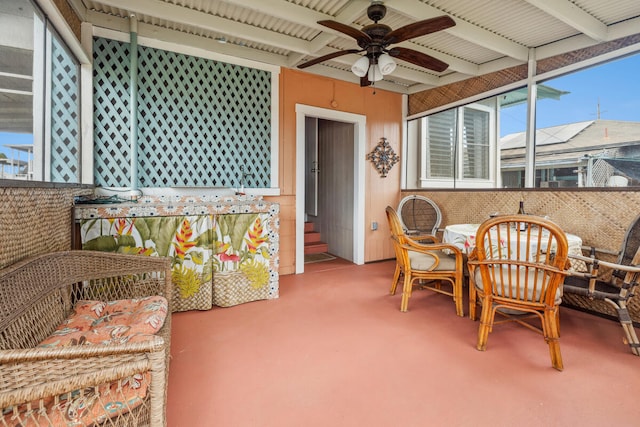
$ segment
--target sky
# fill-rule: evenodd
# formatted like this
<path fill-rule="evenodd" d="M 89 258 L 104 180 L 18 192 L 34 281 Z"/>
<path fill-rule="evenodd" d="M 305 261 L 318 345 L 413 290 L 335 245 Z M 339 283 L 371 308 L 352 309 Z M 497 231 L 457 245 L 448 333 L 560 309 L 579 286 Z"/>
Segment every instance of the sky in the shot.
<path fill-rule="evenodd" d="M 541 128 L 596 119 L 598 114 L 598 103 L 600 107 L 600 118 L 606 120 L 635 121 L 640 123 L 640 54 L 633 55 L 542 82 L 547 86 L 571 93 L 561 96 L 560 100 L 545 99 L 538 102 L 536 109 L 536 127 Z M 524 132 L 526 125 L 526 103 L 501 109 L 501 136 L 516 132 Z"/>
<path fill-rule="evenodd" d="M 32 134 L 22 134 L 12 133 L 0 132 L 0 153 L 4 153 L 8 159 L 11 155 L 11 150 L 3 145 L 7 144 L 33 144 L 33 138 Z M 21 159 L 26 161 L 26 156 L 23 152 Z M 18 159 L 18 153 L 14 151 L 14 157 Z"/>

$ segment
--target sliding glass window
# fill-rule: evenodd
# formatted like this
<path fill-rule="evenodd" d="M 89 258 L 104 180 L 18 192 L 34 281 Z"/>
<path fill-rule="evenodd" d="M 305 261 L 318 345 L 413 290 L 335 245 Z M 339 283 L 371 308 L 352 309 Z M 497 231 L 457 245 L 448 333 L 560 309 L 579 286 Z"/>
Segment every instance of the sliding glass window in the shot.
<path fill-rule="evenodd" d="M 67 183 L 77 183 L 80 179 L 80 72 L 79 62 L 70 51 L 43 14 L 28 0 L 4 0 L 0 6 L 0 179 L 31 180 Z"/>

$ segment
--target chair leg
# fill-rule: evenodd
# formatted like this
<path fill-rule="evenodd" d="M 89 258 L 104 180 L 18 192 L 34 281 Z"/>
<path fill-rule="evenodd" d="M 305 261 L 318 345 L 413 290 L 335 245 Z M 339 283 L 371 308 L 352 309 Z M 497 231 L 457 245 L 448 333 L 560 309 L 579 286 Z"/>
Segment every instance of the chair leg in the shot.
<path fill-rule="evenodd" d="M 392 284 L 390 290 L 390 295 L 395 295 L 399 279 L 400 279 L 401 271 L 400 265 L 396 263 L 396 267 L 395 270 Z"/>
<path fill-rule="evenodd" d="M 404 280 L 403 291 L 400 310 L 402 312 L 406 312 L 408 308 L 408 304 L 412 289 L 412 285 L 413 285 L 411 277 L 405 271 L 404 276 Z"/>
<path fill-rule="evenodd" d="M 477 345 L 476 348 L 481 351 L 485 351 L 488 339 L 488 335 L 491 329 L 492 325 L 492 302 L 490 298 L 484 298 L 483 301 L 480 320 L 479 324 Z"/>
<path fill-rule="evenodd" d="M 625 301 L 619 301 L 620 308 L 617 308 L 618 316 L 620 322 L 622 326 L 625 333 L 625 339 L 630 347 L 631 351 L 634 355 L 640 356 L 640 342 L 637 336 L 633 325 L 632 320 L 628 312 Z"/>
<path fill-rule="evenodd" d="M 563 371 L 563 364 L 560 349 L 559 336 L 558 313 L 557 315 L 558 308 L 556 307 L 553 309 L 544 311 L 543 322 L 543 331 L 545 339 L 548 343 L 552 364 L 552 366 L 559 371 Z"/>
<path fill-rule="evenodd" d="M 477 300 L 476 302 L 477 294 L 477 293 L 474 282 L 470 280 L 469 285 L 469 315 L 470 319 L 474 321 L 477 320 L 476 314 L 477 306 Z"/>
<path fill-rule="evenodd" d="M 475 269 L 468 265 L 468 270 L 469 274 L 468 278 L 469 294 L 469 316 L 472 321 L 477 320 L 477 304 L 478 304 L 477 300 L 478 294 L 475 286 L 474 273 Z"/>
<path fill-rule="evenodd" d="M 463 296 L 463 278 L 460 274 L 455 280 L 453 284 L 454 301 L 455 303 L 457 316 L 464 317 Z"/>

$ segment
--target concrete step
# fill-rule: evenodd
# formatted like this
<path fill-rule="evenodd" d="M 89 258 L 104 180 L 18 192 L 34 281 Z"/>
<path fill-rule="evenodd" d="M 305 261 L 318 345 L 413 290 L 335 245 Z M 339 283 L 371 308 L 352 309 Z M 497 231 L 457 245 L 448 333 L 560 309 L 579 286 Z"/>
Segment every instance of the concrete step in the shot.
<path fill-rule="evenodd" d="M 328 250 L 328 244 L 323 242 L 314 242 L 316 243 L 312 243 L 306 244 L 304 246 L 304 253 L 306 254 L 310 254 L 327 252 Z"/>

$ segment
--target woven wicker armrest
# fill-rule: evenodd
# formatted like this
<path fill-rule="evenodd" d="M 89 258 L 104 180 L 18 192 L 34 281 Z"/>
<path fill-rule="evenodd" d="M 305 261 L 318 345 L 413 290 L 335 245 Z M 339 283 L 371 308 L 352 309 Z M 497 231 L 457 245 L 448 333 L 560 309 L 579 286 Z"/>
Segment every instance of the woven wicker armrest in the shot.
<path fill-rule="evenodd" d="M 0 350 L 0 377 L 2 381 L 0 392 L 0 407 L 4 408 L 42 398 L 61 394 L 110 382 L 139 373 L 150 371 L 159 373 L 152 381 L 161 381 L 164 385 L 165 375 L 165 343 L 162 337 L 154 336 L 146 341 L 114 345 L 106 345 L 39 348 L 8 350 Z"/>
<path fill-rule="evenodd" d="M 41 347 L 22 349 L 4 350 L 0 350 L 0 365 L 25 362 L 35 363 L 44 360 L 58 359 L 63 360 L 94 358 L 140 353 L 161 352 L 165 350 L 165 342 L 163 338 L 159 336 L 150 336 L 147 340 L 120 344 L 100 345 L 73 346 L 63 347 Z M 0 366 L 1 371 L 4 366 Z"/>
<path fill-rule="evenodd" d="M 68 279 L 77 282 L 84 282 L 83 286 L 78 295 L 79 298 L 100 300 L 104 301 L 154 295 L 160 295 L 165 297 L 170 304 L 172 298 L 171 261 L 166 257 L 151 257 L 136 255 L 129 255 L 96 251 L 70 251 L 56 253 L 57 260 L 67 272 Z"/>
<path fill-rule="evenodd" d="M 417 251 L 421 252 L 440 251 L 444 250 L 456 256 L 462 256 L 462 252 L 459 248 L 452 244 L 435 242 L 436 243 L 428 243 L 424 244 L 417 241 L 408 239 L 406 244 L 403 245 L 409 250 Z"/>
<path fill-rule="evenodd" d="M 595 259 L 590 257 L 574 254 L 567 255 L 571 258 L 583 261 L 588 264 L 598 263 L 599 266 L 634 273 L 640 273 L 640 266 L 631 266 L 614 263 Z"/>

